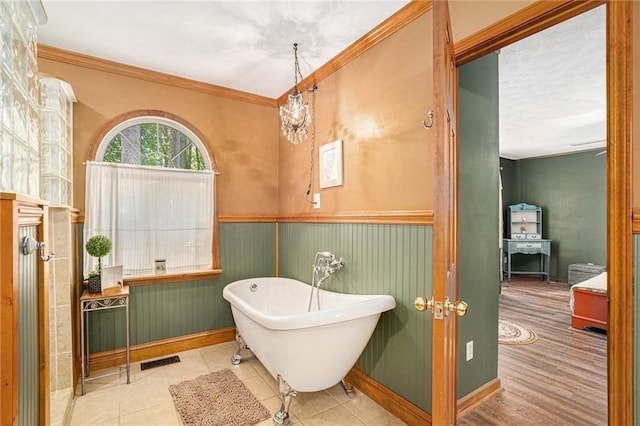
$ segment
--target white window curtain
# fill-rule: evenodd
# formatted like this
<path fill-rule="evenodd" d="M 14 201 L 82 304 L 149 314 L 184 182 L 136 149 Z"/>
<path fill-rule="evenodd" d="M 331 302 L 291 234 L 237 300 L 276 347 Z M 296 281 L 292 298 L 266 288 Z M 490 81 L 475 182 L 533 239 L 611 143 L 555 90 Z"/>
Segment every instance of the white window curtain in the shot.
<path fill-rule="evenodd" d="M 214 209 L 213 201 L 214 175 L 213 171 L 197 171 L 97 162 L 88 162 L 86 166 L 86 179 L 84 243 L 93 235 L 106 235 L 112 240 L 113 248 L 110 254 L 102 260 L 104 265 L 123 265 L 123 275 L 153 274 L 155 259 L 166 259 L 167 272 L 212 269 L 212 252 Z M 84 251 L 84 277 L 97 266 L 97 259 L 91 257 Z"/>

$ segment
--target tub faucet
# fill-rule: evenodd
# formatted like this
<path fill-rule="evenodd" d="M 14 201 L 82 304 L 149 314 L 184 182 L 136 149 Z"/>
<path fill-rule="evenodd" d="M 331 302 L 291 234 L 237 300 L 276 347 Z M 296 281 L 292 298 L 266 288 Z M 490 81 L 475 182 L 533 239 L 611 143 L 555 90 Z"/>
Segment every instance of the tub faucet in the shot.
<path fill-rule="evenodd" d="M 334 254 L 329 252 L 318 252 L 315 256 L 314 261 L 311 288 L 311 293 L 309 303 L 308 311 L 312 310 L 311 309 L 314 287 L 316 291 L 317 309 L 320 310 L 319 291 L 321 285 L 333 274 L 339 271 L 346 265 L 342 258 L 336 258 Z"/>

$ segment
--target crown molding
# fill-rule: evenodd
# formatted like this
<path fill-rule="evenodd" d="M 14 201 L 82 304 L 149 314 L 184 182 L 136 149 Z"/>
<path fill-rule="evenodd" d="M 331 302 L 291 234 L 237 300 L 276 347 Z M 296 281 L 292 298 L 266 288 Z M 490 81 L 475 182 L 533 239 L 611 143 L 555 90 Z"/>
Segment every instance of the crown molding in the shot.
<path fill-rule="evenodd" d="M 132 78 L 194 91 L 269 107 L 277 107 L 275 99 L 249 93 L 173 75 L 99 58 L 46 45 L 38 44 L 37 49 L 37 57 L 99 71 Z"/>
<path fill-rule="evenodd" d="M 408 4 L 374 28 L 337 55 L 308 76 L 303 81 L 309 87 L 328 77 L 344 66 L 375 46 L 390 36 L 394 34 L 416 19 L 432 9 L 432 0 L 413 0 Z M 287 102 L 287 97 L 292 88 L 277 99 L 278 104 L 283 104 Z"/>

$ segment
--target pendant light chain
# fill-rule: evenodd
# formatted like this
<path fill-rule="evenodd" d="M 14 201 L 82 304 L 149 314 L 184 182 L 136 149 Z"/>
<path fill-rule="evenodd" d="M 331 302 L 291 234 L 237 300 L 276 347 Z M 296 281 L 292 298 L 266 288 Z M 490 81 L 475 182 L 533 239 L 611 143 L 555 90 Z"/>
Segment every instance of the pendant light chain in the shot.
<path fill-rule="evenodd" d="M 309 198 L 309 196 L 311 193 L 313 180 L 314 160 L 314 155 L 316 136 L 316 119 L 315 121 L 316 116 L 315 112 L 316 108 L 316 92 L 317 86 L 314 84 L 312 92 L 312 113 L 313 117 L 311 121 L 311 131 L 312 135 L 311 139 L 310 156 L 310 166 L 309 183 L 307 191 L 307 201 L 310 203 L 315 205 L 315 200 L 314 202 L 313 197 Z"/>
<path fill-rule="evenodd" d="M 297 91 L 298 78 L 298 74 L 300 74 L 299 67 L 298 57 L 297 54 L 298 45 L 299 44 L 295 43 L 293 44 L 294 50 L 294 59 L 295 63 L 294 68 L 294 91 Z"/>

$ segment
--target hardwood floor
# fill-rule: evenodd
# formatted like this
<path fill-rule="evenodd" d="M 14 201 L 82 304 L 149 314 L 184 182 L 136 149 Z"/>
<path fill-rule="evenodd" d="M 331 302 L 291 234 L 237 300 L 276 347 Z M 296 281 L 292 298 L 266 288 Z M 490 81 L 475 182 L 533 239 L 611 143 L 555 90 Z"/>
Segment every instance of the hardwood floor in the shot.
<path fill-rule="evenodd" d="M 511 321 L 534 330 L 540 338 L 536 343 L 528 345 L 499 345 L 499 359 L 498 374 L 504 390 L 461 413 L 458 420 L 460 425 L 607 425 L 607 390 L 606 385 L 607 343 L 605 334 L 593 331 L 570 329 L 569 286 L 565 284 L 550 284 L 535 280 L 503 282 L 499 303 L 499 318 Z"/>

